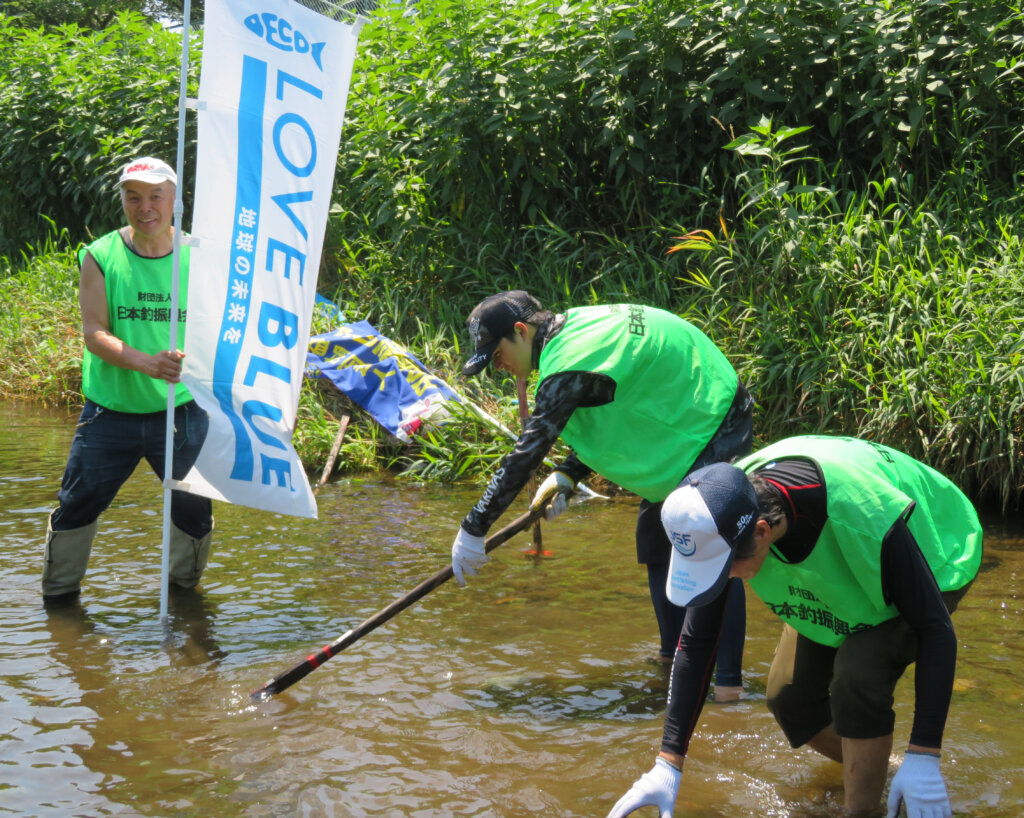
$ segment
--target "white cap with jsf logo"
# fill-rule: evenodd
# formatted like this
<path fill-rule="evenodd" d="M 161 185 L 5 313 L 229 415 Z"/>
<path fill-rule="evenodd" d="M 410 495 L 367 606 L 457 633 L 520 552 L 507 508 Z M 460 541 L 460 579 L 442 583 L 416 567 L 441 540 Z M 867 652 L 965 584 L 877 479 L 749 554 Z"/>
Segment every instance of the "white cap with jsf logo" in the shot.
<path fill-rule="evenodd" d="M 726 463 L 715 463 L 692 472 L 662 504 L 661 519 L 672 548 L 666 591 L 671 603 L 680 606 L 699 606 L 709 603 L 719 595 L 728 579 L 736 550 L 752 535 L 758 509 L 756 495 L 743 471 Z"/>

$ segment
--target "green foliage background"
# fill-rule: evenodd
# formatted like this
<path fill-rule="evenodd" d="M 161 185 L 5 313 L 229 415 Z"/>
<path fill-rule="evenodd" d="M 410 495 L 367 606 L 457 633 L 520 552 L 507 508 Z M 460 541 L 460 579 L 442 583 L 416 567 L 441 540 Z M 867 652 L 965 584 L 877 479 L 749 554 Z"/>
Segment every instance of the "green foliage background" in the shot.
<path fill-rule="evenodd" d="M 120 207 L 113 188 L 118 167 L 134 156 L 159 154 L 173 163 L 177 147 L 177 104 L 181 50 L 180 37 L 137 15 L 124 13 L 109 28 L 95 31 L 68 25 L 51 29 L 18 27 L 16 18 L 0 18 L 0 192 L 0 254 L 13 255 L 27 243 L 47 237 L 51 222 L 67 230 L 76 241 L 102 234 L 120 221 Z M 195 129 L 191 119 L 187 144 L 190 158 L 194 155 Z M 191 94 L 195 94 L 198 87 L 198 62 L 192 70 Z"/>
<path fill-rule="evenodd" d="M 706 228 L 738 203 L 732 180 L 742 168 L 722 147 L 765 116 L 785 126 L 806 126 L 809 153 L 823 162 L 834 187 L 860 192 L 869 180 L 892 179 L 910 204 L 942 193 L 949 175 L 970 172 L 980 187 L 1012 180 L 1021 167 L 1021 17 L 1018 5 L 996 2 L 767 2 L 666 2 L 553 4 L 536 0 L 504 5 L 442 1 L 419 5 L 415 16 L 394 9 L 362 37 L 360 62 L 373 70 L 357 72 L 350 96 L 346 144 L 339 162 L 340 205 L 351 209 L 353 224 L 340 226 L 353 240 L 368 236 L 391 243 L 404 261 L 424 248 L 436 260 L 439 241 L 458 265 L 487 263 L 492 276 L 517 277 L 507 246 L 549 222 L 568 234 L 577 253 L 566 296 L 590 279 L 604 252 L 602 234 L 637 242 L 665 240 L 651 229 L 675 221 Z"/>
<path fill-rule="evenodd" d="M 352 319 L 366 318 L 455 381 L 465 315 L 479 297 L 509 287 L 528 287 L 552 308 L 625 299 L 667 307 L 697 323 L 726 350 L 759 400 L 758 429 L 762 441 L 806 431 L 859 434 L 897 446 L 953 475 L 969 492 L 1011 505 L 1024 494 L 1019 448 L 1023 422 L 1021 241 L 1024 18 L 1019 3 L 918 0 L 721 0 L 553 3 L 428 0 L 409 7 L 387 5 L 364 27 L 349 99 L 320 286 Z M 53 264 L 33 261 L 120 223 L 109 181 L 117 164 L 139 153 L 174 155 L 179 38 L 136 16 L 124 15 L 104 31 L 20 29 L 10 19 L 0 22 L 0 250 L 10 258 L 0 288 L 19 278 L 21 302 Z M 368 423 L 353 425 L 341 468 L 395 467 L 438 479 L 484 474 L 503 448 L 464 421 L 453 423 L 403 450 Z M 300 443 L 311 465 L 324 459 L 335 417 L 344 407 L 335 397 L 312 389 L 304 396 Z M 471 396 L 514 426 L 515 407 L 488 377 L 464 386 Z M 44 254 L 40 242 L 55 229 L 67 231 Z M 185 176 L 191 178 L 192 134 Z"/>
<path fill-rule="evenodd" d="M 183 0 L 0 0 L 0 14 L 16 19 L 19 25 L 28 28 L 46 27 L 50 28 L 71 24 L 91 29 L 102 29 L 111 25 L 120 12 L 134 11 L 145 15 L 153 21 L 172 20 L 180 23 L 183 17 Z M 190 17 L 193 22 L 202 18 L 203 0 L 192 0 Z"/>

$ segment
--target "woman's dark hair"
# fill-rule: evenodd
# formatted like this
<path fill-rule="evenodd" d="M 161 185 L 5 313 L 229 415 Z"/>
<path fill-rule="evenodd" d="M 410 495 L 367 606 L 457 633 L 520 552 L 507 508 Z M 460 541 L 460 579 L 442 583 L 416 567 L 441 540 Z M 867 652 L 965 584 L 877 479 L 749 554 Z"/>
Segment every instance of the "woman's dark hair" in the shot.
<path fill-rule="evenodd" d="M 542 327 L 552 319 L 554 315 L 550 310 L 540 309 L 530 315 L 524 322 L 538 328 Z M 510 341 L 514 341 L 515 332 L 514 325 L 504 337 Z"/>
<path fill-rule="evenodd" d="M 785 499 L 777 488 L 760 477 L 751 475 L 748 479 L 755 493 L 758 503 L 758 519 L 764 519 L 772 528 L 786 518 L 786 512 Z M 751 527 L 750 534 L 742 543 L 738 544 L 734 558 L 738 561 L 753 556 L 755 552 L 754 529 Z"/>
<path fill-rule="evenodd" d="M 767 522 L 773 528 L 787 518 L 787 504 L 782 492 L 768 481 L 757 475 L 748 477 L 757 497 L 759 508 L 759 516 Z"/>

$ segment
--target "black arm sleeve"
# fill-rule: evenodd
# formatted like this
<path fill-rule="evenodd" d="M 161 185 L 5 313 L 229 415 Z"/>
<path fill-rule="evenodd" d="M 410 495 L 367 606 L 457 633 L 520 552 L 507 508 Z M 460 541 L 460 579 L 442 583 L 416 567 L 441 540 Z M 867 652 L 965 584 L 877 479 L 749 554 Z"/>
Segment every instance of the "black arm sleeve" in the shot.
<path fill-rule="evenodd" d="M 881 554 L 883 591 L 917 635 L 917 658 L 915 668 L 915 712 L 909 742 L 931 748 L 940 747 L 951 698 L 955 673 L 957 642 L 951 619 L 936 581 L 905 520 L 899 519 L 883 540 Z"/>
<path fill-rule="evenodd" d="M 716 599 L 701 607 L 688 607 L 677 650 L 674 657 L 661 747 L 663 751 L 685 755 L 707 695 L 716 658 L 719 640 L 731 583 L 726 583 L 725 588 Z"/>
<path fill-rule="evenodd" d="M 578 483 L 592 473 L 592 470 L 585 464 L 581 462 L 574 451 L 570 451 L 567 457 L 557 466 L 557 470 L 562 472 L 572 479 L 574 483 Z"/>
<path fill-rule="evenodd" d="M 525 423 L 512 451 L 504 457 L 480 500 L 462 521 L 462 529 L 475 536 L 484 536 L 490 527 L 510 505 L 542 462 L 576 408 L 600 405 L 611 401 L 614 397 L 615 382 L 608 376 L 589 372 L 570 371 L 553 374 L 544 380 L 536 394 L 534 411 Z M 575 466 L 567 461 L 566 474 L 578 480 L 574 473 L 582 466 L 584 475 L 590 471 L 575 459 Z"/>

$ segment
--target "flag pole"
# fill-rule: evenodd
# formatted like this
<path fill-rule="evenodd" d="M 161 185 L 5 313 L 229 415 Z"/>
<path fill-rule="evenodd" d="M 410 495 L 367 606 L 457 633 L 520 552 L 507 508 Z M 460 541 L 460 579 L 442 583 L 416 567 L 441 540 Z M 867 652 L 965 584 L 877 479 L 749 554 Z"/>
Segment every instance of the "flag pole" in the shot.
<path fill-rule="evenodd" d="M 176 171 L 178 181 L 173 208 L 173 236 L 169 347 L 172 352 L 178 348 L 178 318 L 180 261 L 183 207 L 182 193 L 184 169 L 185 115 L 187 91 L 190 30 L 190 0 L 184 0 L 183 9 L 182 43 L 179 90 Z M 164 498 L 161 559 L 160 620 L 166 622 L 168 615 L 172 483 L 174 446 L 174 424 L 176 384 L 168 383 L 165 435 Z"/>

